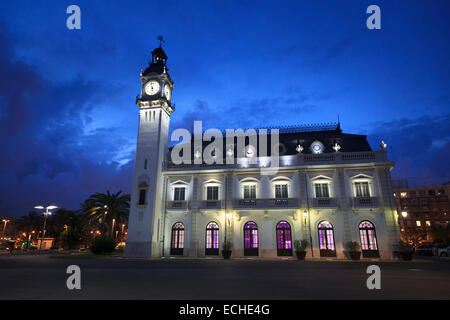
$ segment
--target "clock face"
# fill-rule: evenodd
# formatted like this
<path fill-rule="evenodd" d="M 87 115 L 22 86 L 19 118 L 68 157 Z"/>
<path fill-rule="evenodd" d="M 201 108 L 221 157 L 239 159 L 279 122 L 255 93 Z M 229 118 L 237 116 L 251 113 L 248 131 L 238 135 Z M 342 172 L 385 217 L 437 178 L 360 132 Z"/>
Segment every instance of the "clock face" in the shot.
<path fill-rule="evenodd" d="M 170 87 L 167 83 L 164 88 L 164 93 L 167 100 L 170 100 L 171 98 L 171 92 Z"/>
<path fill-rule="evenodd" d="M 156 81 L 151 81 L 147 83 L 145 87 L 145 93 L 148 95 L 155 95 L 160 90 L 160 86 L 158 82 Z"/>
<path fill-rule="evenodd" d="M 317 154 L 318 154 L 322 153 L 324 149 L 324 145 L 319 141 L 314 141 L 311 145 L 311 149 L 312 153 Z"/>

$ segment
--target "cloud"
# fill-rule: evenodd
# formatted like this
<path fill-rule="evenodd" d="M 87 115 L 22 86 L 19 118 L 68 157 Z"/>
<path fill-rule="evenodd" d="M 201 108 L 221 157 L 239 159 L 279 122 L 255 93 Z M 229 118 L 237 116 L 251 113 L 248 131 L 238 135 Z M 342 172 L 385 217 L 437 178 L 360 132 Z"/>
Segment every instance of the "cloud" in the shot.
<path fill-rule="evenodd" d="M 234 101 L 226 106 L 212 106 L 207 101 L 201 100 L 197 100 L 189 110 L 193 110 L 183 114 L 181 117 L 174 114 L 171 126 L 172 130 L 179 128 L 184 128 L 193 133 L 193 122 L 200 119 L 203 123 L 203 129 L 213 128 L 224 129 L 251 128 L 258 128 L 266 126 L 288 125 L 292 124 L 304 123 L 304 115 L 313 112 L 317 109 L 317 104 L 321 101 L 330 99 L 332 95 L 323 93 L 311 92 L 306 93 L 297 88 L 290 88 L 291 93 L 288 97 L 284 96 L 280 97 L 269 97 L 254 99 L 241 98 Z"/>
<path fill-rule="evenodd" d="M 0 156 L 0 192 L 2 196 L 0 203 L 0 214 L 18 216 L 32 209 L 34 205 L 50 202 L 60 206 L 76 209 L 81 201 L 90 194 L 97 191 L 102 192 L 108 189 L 130 191 L 132 163 L 123 160 L 131 158 L 130 142 L 123 138 L 118 127 L 100 128 L 86 133 L 86 126 L 91 120 L 91 114 L 98 106 L 107 102 L 107 97 L 117 94 L 118 88 L 108 83 L 89 81 L 80 76 L 68 81 L 60 82 L 50 82 L 33 66 L 20 60 L 15 54 L 14 41 L 9 35 L 5 26 L 1 23 L 2 29 L 0 36 L 0 67 L 2 74 L 0 81 Z"/>
<path fill-rule="evenodd" d="M 404 118 L 396 120 L 371 124 L 372 129 L 370 131 L 369 140 L 373 146 L 378 146 L 382 139 L 388 144 L 389 158 L 397 163 L 392 173 L 393 178 L 407 178 L 411 186 L 419 186 L 436 184 L 440 184 L 450 181 L 450 168 L 449 164 L 450 152 L 450 128 L 448 124 L 450 120 L 450 114 L 439 116 L 438 117 L 424 116 L 412 119 L 410 118 Z"/>

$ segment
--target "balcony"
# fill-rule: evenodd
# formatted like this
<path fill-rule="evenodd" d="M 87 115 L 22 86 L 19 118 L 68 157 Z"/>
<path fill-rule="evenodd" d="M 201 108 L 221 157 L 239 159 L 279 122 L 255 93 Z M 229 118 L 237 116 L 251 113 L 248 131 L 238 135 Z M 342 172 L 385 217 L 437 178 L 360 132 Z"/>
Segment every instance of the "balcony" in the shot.
<path fill-rule="evenodd" d="M 234 204 L 234 209 L 266 209 L 289 208 L 299 208 L 299 200 L 295 198 L 280 198 L 278 199 L 272 198 L 268 199 L 235 199 Z"/>
<path fill-rule="evenodd" d="M 222 209 L 222 205 L 223 201 L 219 200 L 203 200 L 205 201 L 201 201 L 201 209 Z"/>
<path fill-rule="evenodd" d="M 312 198 L 311 201 L 313 207 L 316 208 L 330 208 L 337 207 L 337 202 L 335 198 Z"/>
<path fill-rule="evenodd" d="M 189 202 L 187 201 L 168 201 L 167 204 L 167 208 L 170 209 L 183 209 L 185 210 L 189 208 Z"/>
<path fill-rule="evenodd" d="M 378 207 L 378 198 L 374 197 L 356 197 L 352 198 L 352 203 L 354 208 L 371 208 Z"/>

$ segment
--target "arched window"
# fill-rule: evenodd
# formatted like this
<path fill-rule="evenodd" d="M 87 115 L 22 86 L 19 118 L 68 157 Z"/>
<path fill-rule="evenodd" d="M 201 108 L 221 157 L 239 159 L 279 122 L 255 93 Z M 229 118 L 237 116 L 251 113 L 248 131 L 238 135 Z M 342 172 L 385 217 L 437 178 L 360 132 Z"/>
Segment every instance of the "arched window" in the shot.
<path fill-rule="evenodd" d="M 282 221 L 277 224 L 276 228 L 277 244 L 277 252 L 278 256 L 292 256 L 292 245 L 291 228 L 288 222 L 284 221 Z"/>
<path fill-rule="evenodd" d="M 183 223 L 179 222 L 177 222 L 172 226 L 171 247 L 170 254 L 173 255 L 183 255 L 184 241 L 184 231 L 185 229 Z"/>
<path fill-rule="evenodd" d="M 319 246 L 320 252 L 320 256 L 323 257 L 336 257 L 336 253 L 334 237 L 334 232 L 333 225 L 328 221 L 322 221 L 318 226 Z"/>
<path fill-rule="evenodd" d="M 371 222 L 367 221 L 362 221 L 359 225 L 359 229 L 361 242 L 361 246 L 363 257 L 379 257 L 379 253 L 377 243 L 375 227 Z"/>
<path fill-rule="evenodd" d="M 205 255 L 218 255 L 219 253 L 219 233 L 218 235 L 219 229 L 217 223 L 213 222 L 211 222 L 207 225 L 206 230 L 205 252 Z"/>
<path fill-rule="evenodd" d="M 244 255 L 247 256 L 258 256 L 259 252 L 258 251 L 258 228 L 256 223 L 251 221 L 248 221 L 244 226 Z"/>

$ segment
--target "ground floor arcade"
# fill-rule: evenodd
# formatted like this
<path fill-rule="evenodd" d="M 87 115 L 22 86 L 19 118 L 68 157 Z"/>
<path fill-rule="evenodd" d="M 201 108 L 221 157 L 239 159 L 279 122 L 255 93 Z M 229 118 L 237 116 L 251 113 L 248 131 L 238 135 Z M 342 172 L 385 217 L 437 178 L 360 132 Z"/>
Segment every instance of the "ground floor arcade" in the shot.
<path fill-rule="evenodd" d="M 349 241 L 356 241 L 360 243 L 363 258 L 392 258 L 393 245 L 396 238 L 392 228 L 388 228 L 382 212 L 343 213 L 330 210 L 308 214 L 296 211 L 276 211 L 272 212 L 264 211 L 233 212 L 229 213 L 221 212 L 209 212 L 187 213 L 169 212 L 165 217 L 162 255 L 169 256 L 211 257 L 220 255 L 223 243 L 228 240 L 232 243 L 232 257 L 276 257 L 295 256 L 294 241 L 305 239 L 311 242 L 307 249 L 307 258 L 347 258 L 345 244 Z"/>

